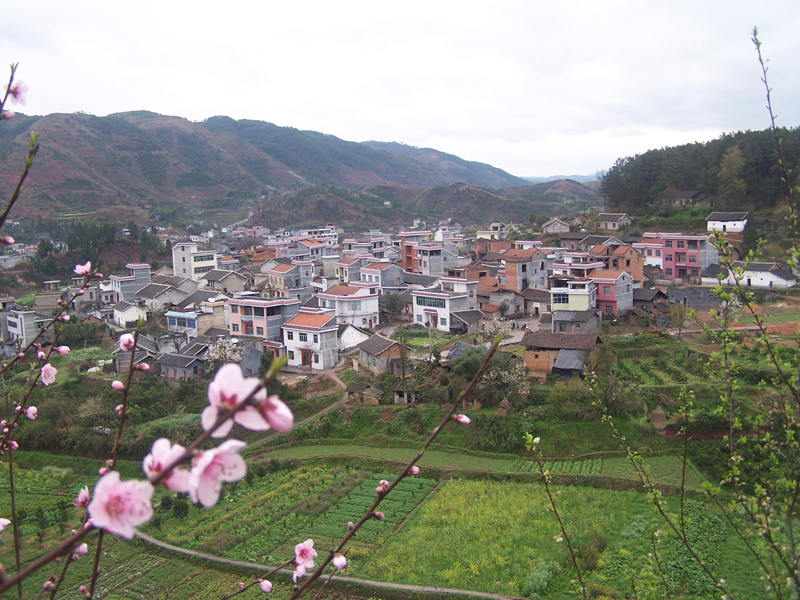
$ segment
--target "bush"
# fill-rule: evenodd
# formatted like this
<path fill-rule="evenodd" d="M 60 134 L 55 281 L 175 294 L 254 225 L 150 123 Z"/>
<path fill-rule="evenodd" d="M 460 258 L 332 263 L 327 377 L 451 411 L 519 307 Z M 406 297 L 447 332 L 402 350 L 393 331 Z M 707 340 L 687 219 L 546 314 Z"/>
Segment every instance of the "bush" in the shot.
<path fill-rule="evenodd" d="M 526 578 L 522 588 L 522 594 L 527 597 L 530 598 L 543 594 L 548 588 L 554 576 L 558 570 L 558 566 L 556 562 L 552 561 L 538 560 L 535 569 Z"/>
<path fill-rule="evenodd" d="M 161 498 L 161 508 L 165 510 L 169 510 L 173 508 L 174 500 L 173 496 L 170 494 L 164 494 Z"/>
<path fill-rule="evenodd" d="M 173 513 L 176 518 L 182 519 L 188 516 L 189 508 L 189 503 L 184 497 L 180 497 L 175 499 L 173 507 Z"/>

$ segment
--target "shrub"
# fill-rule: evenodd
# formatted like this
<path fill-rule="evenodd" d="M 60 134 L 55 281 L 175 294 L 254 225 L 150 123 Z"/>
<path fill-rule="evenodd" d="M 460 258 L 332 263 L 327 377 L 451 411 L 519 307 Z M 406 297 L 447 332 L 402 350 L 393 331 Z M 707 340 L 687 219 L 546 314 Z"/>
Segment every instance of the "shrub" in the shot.
<path fill-rule="evenodd" d="M 558 569 L 557 563 L 553 561 L 538 560 L 534 569 L 525 579 L 522 589 L 522 594 L 528 598 L 532 598 L 542 594 L 547 590 L 552 580 Z"/>
<path fill-rule="evenodd" d="M 180 497 L 175 500 L 173 506 L 173 511 L 175 518 L 182 519 L 188 516 L 189 508 L 189 503 L 184 497 Z"/>
<path fill-rule="evenodd" d="M 161 509 L 168 510 L 172 509 L 174 502 L 174 497 L 170 494 L 164 494 L 161 498 Z"/>

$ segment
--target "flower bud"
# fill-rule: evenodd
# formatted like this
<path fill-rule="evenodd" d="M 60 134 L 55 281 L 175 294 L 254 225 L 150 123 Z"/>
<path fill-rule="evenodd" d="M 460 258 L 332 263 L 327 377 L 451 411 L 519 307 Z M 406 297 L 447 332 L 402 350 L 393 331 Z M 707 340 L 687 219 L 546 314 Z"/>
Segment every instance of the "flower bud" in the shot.
<path fill-rule="evenodd" d="M 9 447 L 13 450 L 17 450 L 18 448 L 19 447 L 17 442 L 13 440 L 9 442 Z"/>
<path fill-rule="evenodd" d="M 148 364 L 144 363 L 140 363 L 137 367 L 139 371 L 146 372 L 148 372 L 150 370 L 150 366 Z"/>
<path fill-rule="evenodd" d="M 49 591 L 54 589 L 54 587 L 53 583 L 49 580 L 43 584 L 43 589 Z"/>
<path fill-rule="evenodd" d="M 469 417 L 463 414 L 457 414 L 459 415 L 454 415 L 452 418 L 453 421 L 459 424 L 465 425 L 469 425 L 471 421 Z"/>
<path fill-rule="evenodd" d="M 81 296 L 85 295 L 85 291 L 84 289 L 80 289 L 76 294 L 76 295 Z"/>
<path fill-rule="evenodd" d="M 124 409 L 124 405 L 120 404 L 115 407 L 115 412 L 119 415 L 121 415 Z"/>
<path fill-rule="evenodd" d="M 111 387 L 116 391 L 120 391 L 124 390 L 124 384 L 120 381 L 116 380 L 112 382 Z"/>
<path fill-rule="evenodd" d="M 69 322 L 70 318 L 68 315 L 65 314 L 61 316 L 61 320 L 64 322 Z"/>
<path fill-rule="evenodd" d="M 58 346 L 56 350 L 60 356 L 65 356 L 69 354 L 70 350 L 68 346 Z"/>
<path fill-rule="evenodd" d="M 540 437 L 537 437 L 533 439 L 533 444 L 537 445 L 541 442 Z"/>
<path fill-rule="evenodd" d="M 109 470 L 105 467 L 103 467 L 98 470 L 98 474 L 101 476 L 105 475 L 108 471 Z"/>
<path fill-rule="evenodd" d="M 413 476 L 418 475 L 420 471 L 419 467 L 415 465 L 413 465 L 409 470 L 409 474 Z"/>
<path fill-rule="evenodd" d="M 348 530 L 352 530 L 355 526 L 355 524 L 351 521 L 347 523 Z"/>
<path fill-rule="evenodd" d="M 340 554 L 335 554 L 332 560 L 333 565 L 335 568 L 340 570 L 345 568 L 347 564 L 346 558 Z"/>
<path fill-rule="evenodd" d="M 15 242 L 14 238 L 10 236 L 3 236 L 2 239 L 2 244 L 5 245 L 13 245 Z M 13 112 L 12 115 L 13 117 Z"/>
<path fill-rule="evenodd" d="M 46 358 L 46 354 L 42 351 L 39 351 L 37 354 L 37 358 L 40 360 L 44 360 Z"/>
<path fill-rule="evenodd" d="M 268 593 L 272 590 L 272 585 L 270 581 L 266 580 L 261 580 L 259 583 L 259 587 L 263 592 Z"/>
<path fill-rule="evenodd" d="M 17 356 L 19 359 L 23 359 L 25 356 L 26 355 L 22 352 L 19 352 Z"/>
<path fill-rule="evenodd" d="M 373 515 L 374 518 L 380 521 L 384 520 L 385 516 L 383 512 L 374 512 Z"/>

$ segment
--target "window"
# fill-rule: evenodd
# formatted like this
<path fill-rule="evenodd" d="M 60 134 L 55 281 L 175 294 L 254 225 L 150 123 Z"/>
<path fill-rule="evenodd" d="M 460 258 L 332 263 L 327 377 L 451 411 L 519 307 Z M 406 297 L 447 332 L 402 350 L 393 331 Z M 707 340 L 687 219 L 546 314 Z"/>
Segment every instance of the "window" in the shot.
<path fill-rule="evenodd" d="M 264 308 L 262 307 L 255 307 L 254 306 L 253 311 L 254 316 L 259 317 L 264 317 Z"/>
<path fill-rule="evenodd" d="M 319 363 L 319 355 L 317 354 L 313 354 L 313 363 Z"/>
<path fill-rule="evenodd" d="M 610 286 L 603 286 L 603 294 L 606 295 L 610 295 L 611 291 L 610 290 Z"/>
<path fill-rule="evenodd" d="M 447 324 L 447 319 L 443 318 L 440 320 L 441 325 L 446 326 Z"/>
<path fill-rule="evenodd" d="M 691 272 L 692 277 L 697 277 L 698 275 L 698 269 L 692 269 Z"/>
<path fill-rule="evenodd" d="M 473 298 L 474 297 L 474 293 L 475 292 L 471 291 L 469 293 L 469 298 Z"/>
<path fill-rule="evenodd" d="M 306 342 L 308 341 L 308 337 L 306 333 L 302 332 L 300 333 L 299 334 L 299 341 L 302 342 Z"/>
<path fill-rule="evenodd" d="M 423 316 L 421 315 L 417 315 L 416 320 L 421 323 L 423 320 Z"/>
<path fill-rule="evenodd" d="M 613 306 L 611 305 L 607 305 L 606 304 L 605 309 L 606 314 L 613 314 Z"/>
<path fill-rule="evenodd" d="M 526 264 L 522 264 L 522 267 L 521 272 L 525 273 L 526 271 L 527 273 L 527 266 Z"/>
<path fill-rule="evenodd" d="M 239 325 L 237 324 L 232 324 L 232 330 L 234 333 L 239 332 Z"/>
<path fill-rule="evenodd" d="M 673 272 L 672 268 L 668 268 L 665 270 L 665 274 L 668 276 L 672 276 Z"/>
<path fill-rule="evenodd" d="M 665 261 L 670 262 L 672 262 L 673 258 L 672 254 L 666 254 L 665 257 Z"/>
<path fill-rule="evenodd" d="M 182 262 L 184 263 L 186 262 L 185 257 L 182 257 Z"/>
<path fill-rule="evenodd" d="M 366 318 L 362 318 L 362 326 L 366 326 L 367 324 L 367 320 Z"/>
<path fill-rule="evenodd" d="M 666 240 L 665 243 L 665 247 L 668 248 L 672 248 L 673 246 L 672 241 L 670 240 Z"/>
<path fill-rule="evenodd" d="M 661 257 L 661 250 L 659 249 L 655 251 L 655 256 L 657 257 Z"/>
<path fill-rule="evenodd" d="M 349 301 L 347 304 L 348 308 L 346 309 L 349 311 L 357 311 L 361 310 L 361 302 L 360 300 L 358 301 Z"/>
<path fill-rule="evenodd" d="M 552 296 L 552 300 L 553 304 L 569 304 L 569 295 L 565 293 L 554 293 Z M 421 316 L 420 319 L 421 321 Z"/>
<path fill-rule="evenodd" d="M 287 331 L 286 334 L 286 339 L 289 340 L 293 340 L 294 338 L 293 332 L 291 331 Z"/>
<path fill-rule="evenodd" d="M 89 293 L 89 299 L 92 300 L 94 299 L 94 294 L 91 290 Z"/>
<path fill-rule="evenodd" d="M 252 316 L 253 312 L 253 311 L 252 307 L 248 306 L 244 306 L 243 308 L 242 306 L 242 314 L 246 316 Z"/>
<path fill-rule="evenodd" d="M 318 334 L 313 334 L 313 343 L 316 344 L 319 342 L 319 338 Z"/>
<path fill-rule="evenodd" d="M 253 333 L 253 327 L 252 323 L 244 323 L 244 331 L 245 335 L 252 335 Z"/>
<path fill-rule="evenodd" d="M 262 327 L 256 327 L 256 334 L 260 336 L 263 336 L 264 334 L 264 328 Z"/>
<path fill-rule="evenodd" d="M 696 263 L 697 261 L 697 257 L 694 255 L 689 255 L 689 263 Z"/>
<path fill-rule="evenodd" d="M 683 241 L 677 241 L 677 248 L 682 249 L 685 247 L 685 242 Z"/>
<path fill-rule="evenodd" d="M 647 256 L 653 257 L 653 253 L 652 249 L 647 249 Z"/>
<path fill-rule="evenodd" d="M 626 259 L 626 266 L 629 267 L 630 267 L 630 259 Z"/>
<path fill-rule="evenodd" d="M 416 296 L 416 304 L 419 306 L 431 307 L 436 308 L 445 308 L 445 300 L 440 298 L 430 298 L 426 297 Z"/>
<path fill-rule="evenodd" d="M 631 286 L 632 285 L 628 284 L 626 286 L 626 293 L 630 293 L 631 291 Z"/>
<path fill-rule="evenodd" d="M 231 305 L 230 308 L 232 314 L 238 314 L 239 312 L 239 307 L 235 305 Z"/>
<path fill-rule="evenodd" d="M 294 360 L 294 352 L 292 351 L 288 351 L 288 356 L 289 360 Z"/>

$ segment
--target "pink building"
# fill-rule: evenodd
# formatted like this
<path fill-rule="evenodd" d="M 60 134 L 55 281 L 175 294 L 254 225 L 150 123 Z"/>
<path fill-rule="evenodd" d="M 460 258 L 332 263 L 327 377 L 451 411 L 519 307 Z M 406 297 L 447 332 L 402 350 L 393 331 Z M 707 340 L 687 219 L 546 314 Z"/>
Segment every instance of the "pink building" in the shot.
<path fill-rule="evenodd" d="M 694 235 L 678 233 L 656 233 L 646 232 L 642 240 L 632 245 L 645 254 L 645 264 L 652 264 L 657 256 L 649 256 L 648 249 L 655 255 L 660 239 L 661 247 L 662 270 L 665 278 L 672 279 L 687 277 L 700 277 L 701 273 L 711 264 L 719 264 L 718 250 L 709 241 L 707 235 Z"/>
<path fill-rule="evenodd" d="M 597 306 L 604 315 L 622 316 L 633 306 L 633 280 L 630 274 L 624 271 L 596 270 L 588 274 L 597 287 Z"/>

